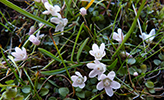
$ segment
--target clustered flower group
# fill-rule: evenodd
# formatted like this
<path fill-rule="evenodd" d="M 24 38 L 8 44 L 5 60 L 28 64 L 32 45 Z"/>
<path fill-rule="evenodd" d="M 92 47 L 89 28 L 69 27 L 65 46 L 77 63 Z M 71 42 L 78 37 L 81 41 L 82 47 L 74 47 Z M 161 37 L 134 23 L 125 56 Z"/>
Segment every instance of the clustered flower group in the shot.
<path fill-rule="evenodd" d="M 97 84 L 96 88 L 99 90 L 102 90 L 104 88 L 107 94 L 107 95 L 111 97 L 113 94 L 113 89 L 119 89 L 121 85 L 117 82 L 113 80 L 115 76 L 115 72 L 113 71 L 109 72 L 107 76 L 103 73 L 106 71 L 106 65 L 100 62 L 99 60 L 103 60 L 102 59 L 106 54 L 105 49 L 105 45 L 106 44 L 102 43 L 99 48 L 97 44 L 93 44 L 92 46 L 92 50 L 89 51 L 90 54 L 95 57 L 94 63 L 88 63 L 86 66 L 90 69 L 94 69 L 89 73 L 89 77 L 91 78 L 95 78 L 94 77 L 98 76 L 98 80 L 101 81 Z M 83 83 L 86 81 L 86 77 L 85 75 L 83 79 L 82 75 L 79 72 L 75 72 L 76 75 L 79 75 L 77 76 L 73 75 L 71 78 L 73 82 L 72 86 L 77 87 L 84 88 L 85 84 Z"/>

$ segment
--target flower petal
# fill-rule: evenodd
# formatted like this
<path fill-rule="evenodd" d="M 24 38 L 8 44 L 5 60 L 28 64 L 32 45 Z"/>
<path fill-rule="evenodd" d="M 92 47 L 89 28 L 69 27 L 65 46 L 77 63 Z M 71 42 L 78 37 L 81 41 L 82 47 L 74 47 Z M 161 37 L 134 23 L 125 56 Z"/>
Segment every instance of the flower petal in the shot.
<path fill-rule="evenodd" d="M 61 24 L 58 24 L 55 28 L 55 32 L 62 31 L 63 31 L 63 27 L 64 28 Z"/>
<path fill-rule="evenodd" d="M 121 37 L 121 35 L 123 35 L 122 29 L 120 28 L 118 28 L 118 31 L 117 29 L 119 37 Z"/>
<path fill-rule="evenodd" d="M 92 46 L 92 48 L 93 52 L 97 52 L 99 49 L 98 45 L 94 43 Z"/>
<path fill-rule="evenodd" d="M 56 12 L 60 12 L 61 8 L 57 5 L 54 5 L 55 10 Z"/>
<path fill-rule="evenodd" d="M 107 77 L 111 80 L 113 80 L 115 76 L 115 73 L 116 72 L 112 71 L 108 73 Z"/>
<path fill-rule="evenodd" d="M 111 97 L 112 95 L 113 97 L 113 91 L 111 87 L 109 86 L 107 87 L 105 87 L 106 94 Z"/>
<path fill-rule="evenodd" d="M 71 76 L 71 80 L 74 81 L 76 81 L 78 77 L 76 75 L 72 75 L 74 76 Z"/>
<path fill-rule="evenodd" d="M 105 44 L 103 42 L 100 46 L 100 51 L 103 52 L 104 52 L 105 46 Z"/>
<path fill-rule="evenodd" d="M 63 19 L 64 26 L 66 26 L 68 22 L 68 19 L 66 18 Z"/>
<path fill-rule="evenodd" d="M 92 70 L 89 74 L 90 79 L 91 78 L 96 77 L 97 73 L 97 71 L 96 70 Z"/>
<path fill-rule="evenodd" d="M 74 87 L 78 87 L 80 85 L 76 82 L 73 82 L 72 85 Z"/>
<path fill-rule="evenodd" d="M 151 36 L 155 35 L 155 29 L 152 29 L 149 34 Z"/>
<path fill-rule="evenodd" d="M 104 88 L 103 81 L 100 81 L 97 85 L 97 87 L 96 85 L 97 90 L 102 90 Z"/>
<path fill-rule="evenodd" d="M 117 81 L 112 81 L 110 87 L 114 89 L 119 89 L 121 87 L 120 83 L 116 82 Z"/>
<path fill-rule="evenodd" d="M 92 63 L 88 63 L 86 66 L 90 69 L 94 69 L 96 66 L 96 64 Z"/>
<path fill-rule="evenodd" d="M 78 76 L 82 77 L 81 73 L 77 71 L 74 73 Z"/>
<path fill-rule="evenodd" d="M 81 88 L 81 89 L 85 87 L 85 83 L 81 84 L 80 83 L 79 88 Z"/>
<path fill-rule="evenodd" d="M 50 12 L 46 10 L 47 11 L 42 12 L 42 14 L 46 14 L 46 15 L 50 14 Z"/>
<path fill-rule="evenodd" d="M 84 82 L 88 81 L 87 80 L 87 77 L 85 75 L 84 77 Z"/>
<path fill-rule="evenodd" d="M 93 56 L 95 56 L 95 52 L 92 50 L 90 50 L 89 53 Z"/>
<path fill-rule="evenodd" d="M 56 17 L 53 17 L 49 20 L 52 22 L 56 24 L 62 23 L 61 22 L 61 20 L 60 19 Z"/>
<path fill-rule="evenodd" d="M 104 74 L 103 74 L 99 77 L 101 78 L 97 80 L 103 80 L 108 77 Z"/>

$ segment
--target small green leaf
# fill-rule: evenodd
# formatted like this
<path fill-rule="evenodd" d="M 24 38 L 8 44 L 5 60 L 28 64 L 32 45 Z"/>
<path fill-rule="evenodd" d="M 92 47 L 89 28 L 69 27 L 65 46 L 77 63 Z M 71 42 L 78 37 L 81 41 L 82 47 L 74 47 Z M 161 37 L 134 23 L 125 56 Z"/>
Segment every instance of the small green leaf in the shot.
<path fill-rule="evenodd" d="M 49 89 L 45 88 L 42 88 L 39 94 L 42 96 L 44 96 L 48 94 L 49 93 Z"/>
<path fill-rule="evenodd" d="M 161 61 L 157 59 L 156 59 L 152 62 L 154 62 L 154 64 L 158 66 L 160 63 L 161 65 Z"/>
<path fill-rule="evenodd" d="M 155 89 L 153 88 L 149 88 L 149 92 L 151 93 L 155 93 Z"/>
<path fill-rule="evenodd" d="M 161 66 L 162 67 L 164 67 L 164 61 L 162 61 Z"/>
<path fill-rule="evenodd" d="M 17 93 L 17 89 L 8 89 L 5 94 L 7 99 L 10 99 L 15 97 Z"/>
<path fill-rule="evenodd" d="M 96 84 L 97 83 L 97 79 L 95 78 L 91 78 L 90 81 L 92 84 Z"/>
<path fill-rule="evenodd" d="M 81 92 L 83 90 L 81 88 L 77 87 L 76 90 L 77 92 Z"/>
<path fill-rule="evenodd" d="M 25 97 L 21 95 L 17 95 L 14 99 L 15 100 L 23 100 L 24 98 Z"/>
<path fill-rule="evenodd" d="M 13 80 L 9 80 L 4 82 L 8 85 L 13 83 L 15 81 Z"/>
<path fill-rule="evenodd" d="M 82 51 L 87 43 L 89 38 L 87 38 L 82 44 L 79 49 L 77 55 L 77 60 L 79 63 L 79 58 L 82 52 Z"/>
<path fill-rule="evenodd" d="M 61 87 L 63 88 L 59 88 L 59 91 L 60 95 L 64 96 L 64 97 L 69 93 L 69 89 L 66 87 Z"/>
<path fill-rule="evenodd" d="M 49 97 L 48 100 L 58 100 L 54 97 Z"/>
<path fill-rule="evenodd" d="M 76 96 L 80 97 L 81 98 L 85 98 L 85 92 L 83 91 L 79 92 L 76 92 Z"/>
<path fill-rule="evenodd" d="M 147 88 L 154 88 L 154 83 L 151 81 L 147 81 L 145 84 Z"/>
<path fill-rule="evenodd" d="M 28 85 L 27 85 L 23 87 L 22 88 L 22 92 L 25 93 L 30 93 L 31 89 L 32 88 Z"/>
<path fill-rule="evenodd" d="M 127 63 L 131 65 L 135 63 L 137 61 L 133 58 L 129 58 L 127 62 Z"/>
<path fill-rule="evenodd" d="M 143 63 L 140 67 L 140 68 L 143 74 L 144 73 L 147 71 L 147 66 L 144 64 Z"/>
<path fill-rule="evenodd" d="M 164 55 L 160 53 L 158 56 L 161 60 L 164 60 Z"/>

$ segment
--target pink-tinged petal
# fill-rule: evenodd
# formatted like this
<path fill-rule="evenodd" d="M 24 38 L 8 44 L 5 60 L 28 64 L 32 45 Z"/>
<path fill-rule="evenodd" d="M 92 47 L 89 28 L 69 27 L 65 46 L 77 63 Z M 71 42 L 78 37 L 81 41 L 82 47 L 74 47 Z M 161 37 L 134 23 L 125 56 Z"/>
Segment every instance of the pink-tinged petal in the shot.
<path fill-rule="evenodd" d="M 59 24 L 55 27 L 55 32 L 62 31 L 63 30 L 63 26 Z"/>
<path fill-rule="evenodd" d="M 80 85 L 76 82 L 73 82 L 72 85 L 74 87 L 78 87 Z"/>
<path fill-rule="evenodd" d="M 52 16 L 57 16 L 57 18 L 61 18 L 61 15 L 59 13 L 55 12 L 51 12 Z"/>
<path fill-rule="evenodd" d="M 106 94 L 111 97 L 112 95 L 113 97 L 113 91 L 111 87 L 109 86 L 107 87 L 105 87 Z"/>
<path fill-rule="evenodd" d="M 87 77 L 85 75 L 84 77 L 84 82 L 88 81 L 87 80 Z"/>
<path fill-rule="evenodd" d="M 117 81 L 112 81 L 110 87 L 114 89 L 119 89 L 121 87 L 120 83 L 116 82 Z"/>
<path fill-rule="evenodd" d="M 49 8 L 54 6 L 51 5 L 47 2 L 45 2 L 44 5 L 47 10 L 51 9 Z"/>
<path fill-rule="evenodd" d="M 90 79 L 91 78 L 96 77 L 97 73 L 97 70 L 92 70 L 89 74 Z"/>
<path fill-rule="evenodd" d="M 93 53 L 94 52 L 100 51 L 99 50 L 99 49 L 98 45 L 94 43 L 92 46 Z"/>
<path fill-rule="evenodd" d="M 145 33 L 142 33 L 142 37 L 144 41 L 145 40 L 148 38 L 148 35 Z"/>
<path fill-rule="evenodd" d="M 23 59 L 15 58 L 14 59 L 15 62 L 20 61 Z"/>
<path fill-rule="evenodd" d="M 54 5 L 54 8 L 56 12 L 60 12 L 61 8 L 57 5 Z"/>
<path fill-rule="evenodd" d="M 103 80 L 108 77 L 104 74 L 103 74 L 99 77 L 101 78 L 97 80 Z"/>
<path fill-rule="evenodd" d="M 94 60 L 94 61 L 96 65 L 101 63 L 98 61 L 100 60 Z"/>
<path fill-rule="evenodd" d="M 112 71 L 108 73 L 107 77 L 111 80 L 113 80 L 115 76 L 115 73 L 116 72 Z"/>
<path fill-rule="evenodd" d="M 106 54 L 106 52 L 104 50 L 102 57 L 103 58 Z"/>
<path fill-rule="evenodd" d="M 26 52 L 26 50 L 23 46 L 22 48 L 22 52 L 23 50 L 24 54 L 28 54 Z"/>
<path fill-rule="evenodd" d="M 94 69 L 96 66 L 96 64 L 92 63 L 88 63 L 86 66 L 90 69 Z"/>
<path fill-rule="evenodd" d="M 68 22 L 68 19 L 64 18 L 63 20 L 64 26 L 66 26 Z"/>
<path fill-rule="evenodd" d="M 85 83 L 81 84 L 80 83 L 79 88 L 81 88 L 81 89 L 85 87 Z"/>
<path fill-rule="evenodd" d="M 74 81 L 76 81 L 78 77 L 76 75 L 72 75 L 74 76 L 71 76 L 71 80 Z"/>
<path fill-rule="evenodd" d="M 22 51 L 19 47 L 15 47 L 16 54 L 17 53 L 23 52 Z"/>
<path fill-rule="evenodd" d="M 114 32 L 113 35 L 113 39 L 115 40 L 120 39 L 120 35 L 119 37 L 118 33 Z"/>
<path fill-rule="evenodd" d="M 62 23 L 61 22 L 61 20 L 60 19 L 56 17 L 53 17 L 49 20 L 52 22 L 56 24 Z"/>
<path fill-rule="evenodd" d="M 97 90 L 102 90 L 104 88 L 103 81 L 100 81 L 97 85 L 97 87 L 96 85 Z"/>
<path fill-rule="evenodd" d="M 82 77 L 81 73 L 77 71 L 74 73 L 78 76 Z"/>
<path fill-rule="evenodd" d="M 42 12 L 42 14 L 44 14 L 49 15 L 50 13 L 50 12 L 46 10 L 47 11 Z"/>
<path fill-rule="evenodd" d="M 152 29 L 149 34 L 151 36 L 155 35 L 155 29 Z"/>
<path fill-rule="evenodd" d="M 119 37 L 123 36 L 123 33 L 121 28 L 118 28 L 118 31 L 117 29 Z"/>
<path fill-rule="evenodd" d="M 93 56 L 95 56 L 95 52 L 92 50 L 90 50 L 89 53 Z"/>
<path fill-rule="evenodd" d="M 12 52 L 11 55 L 15 57 L 18 57 L 18 54 L 16 52 Z"/>

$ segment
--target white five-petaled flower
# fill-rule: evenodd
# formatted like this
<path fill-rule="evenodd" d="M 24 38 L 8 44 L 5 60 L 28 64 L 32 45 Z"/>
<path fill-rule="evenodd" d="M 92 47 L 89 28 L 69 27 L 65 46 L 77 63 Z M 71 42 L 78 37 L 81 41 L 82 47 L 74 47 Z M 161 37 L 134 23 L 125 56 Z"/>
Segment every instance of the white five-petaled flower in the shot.
<path fill-rule="evenodd" d="M 121 85 L 119 85 L 121 84 L 113 80 L 115 76 L 115 72 L 114 71 L 110 71 L 112 72 L 109 72 L 107 76 L 104 74 L 101 75 L 100 78 L 101 81 L 97 84 L 96 88 L 99 90 L 103 90 L 101 89 L 105 88 L 106 94 L 111 97 L 112 95 L 113 97 L 113 89 L 119 89 Z"/>
<path fill-rule="evenodd" d="M 61 17 L 60 13 L 57 12 L 60 12 L 61 8 L 57 5 L 52 6 L 52 5 L 47 2 L 45 2 L 44 5 L 47 10 L 41 13 L 46 14 L 48 14 L 46 15 L 51 14 L 53 16 L 57 16 L 58 18 L 62 18 Z"/>
<path fill-rule="evenodd" d="M 119 42 L 119 43 L 123 43 L 122 42 L 125 36 L 120 28 L 118 28 L 117 32 L 119 33 L 114 32 L 113 35 L 113 39 Z"/>
<path fill-rule="evenodd" d="M 23 46 L 22 49 L 22 51 L 19 47 L 15 47 L 15 52 L 10 53 L 15 57 L 14 60 L 15 61 L 21 61 L 22 60 L 23 61 L 27 59 L 27 57 L 28 59 L 26 50 Z"/>
<path fill-rule="evenodd" d="M 83 16 L 85 16 L 87 13 L 87 11 L 83 6 L 80 10 L 80 14 Z"/>
<path fill-rule="evenodd" d="M 45 35 L 43 34 L 39 35 L 40 33 L 40 31 L 38 31 L 37 35 L 36 33 L 36 38 L 34 35 L 30 35 L 29 40 L 30 41 L 35 45 L 39 45 L 40 43 L 39 37 L 40 38 L 41 38 Z"/>
<path fill-rule="evenodd" d="M 105 48 L 105 44 L 103 42 L 100 46 L 100 49 L 97 44 L 94 43 L 92 46 L 92 50 L 89 51 L 90 54 L 95 57 L 95 60 L 101 60 L 106 54 L 105 50 L 104 52 Z"/>
<path fill-rule="evenodd" d="M 149 34 L 143 33 L 142 32 L 142 37 L 140 34 L 140 38 L 143 38 L 144 41 L 145 39 L 147 43 L 152 43 L 152 40 L 156 37 L 154 36 L 155 34 L 155 29 L 152 29 Z"/>
<path fill-rule="evenodd" d="M 66 26 L 68 22 L 67 18 L 62 18 L 52 17 L 50 21 L 56 24 L 58 24 L 55 29 L 55 32 L 60 31 L 62 32 L 63 31 L 65 26 Z"/>
<path fill-rule="evenodd" d="M 79 73 L 81 72 L 76 71 L 75 73 L 76 75 L 71 76 L 71 80 L 73 81 L 72 86 L 76 87 L 83 88 L 85 87 L 85 83 L 87 79 L 87 77 L 85 75 L 84 77 Z"/>
<path fill-rule="evenodd" d="M 88 63 L 86 66 L 90 69 L 94 69 L 89 73 L 89 77 L 92 78 L 98 75 L 98 79 L 100 79 L 100 77 L 106 70 L 106 65 L 102 63 L 101 63 L 97 60 L 93 61 L 96 63 Z"/>

